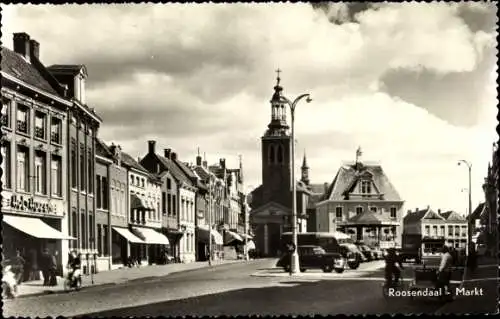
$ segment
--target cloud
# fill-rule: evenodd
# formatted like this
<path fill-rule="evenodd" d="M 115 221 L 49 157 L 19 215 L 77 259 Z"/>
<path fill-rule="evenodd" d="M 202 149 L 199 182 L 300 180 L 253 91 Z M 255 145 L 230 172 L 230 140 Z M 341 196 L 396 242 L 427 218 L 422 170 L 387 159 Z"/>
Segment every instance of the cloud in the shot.
<path fill-rule="evenodd" d="M 306 4 L 239 4 L 166 5 L 158 4 L 121 5 L 7 6 L 9 19 L 2 38 L 11 47 L 11 32 L 25 31 L 40 42 L 42 59 L 45 64 L 66 63 L 86 64 L 89 72 L 87 98 L 104 120 L 100 133 L 104 140 L 121 144 L 123 149 L 135 157 L 145 155 L 148 139 L 155 139 L 159 149 L 170 147 L 176 150 L 182 160 L 194 162 L 198 146 L 211 163 L 225 156 L 231 166 L 236 166 L 238 153 L 244 156 L 247 183 L 257 186 L 261 181 L 260 139 L 270 119 L 270 100 L 275 82 L 274 70 L 281 67 L 284 93 L 291 98 L 305 92 L 312 93 L 313 103 L 299 105 L 296 112 L 297 160 L 307 151 L 313 181 L 320 183 L 332 180 L 342 160 L 352 160 L 356 148 L 361 144 L 367 158 L 380 161 L 410 206 L 432 204 L 457 209 L 457 197 L 464 178 L 454 162 L 459 158 L 470 158 L 474 163 L 475 201 L 480 200 L 480 187 L 490 150 L 492 130 L 483 129 L 496 106 L 495 79 L 495 18 L 490 5 L 448 4 L 444 3 L 366 4 L 347 3 L 317 6 Z"/>

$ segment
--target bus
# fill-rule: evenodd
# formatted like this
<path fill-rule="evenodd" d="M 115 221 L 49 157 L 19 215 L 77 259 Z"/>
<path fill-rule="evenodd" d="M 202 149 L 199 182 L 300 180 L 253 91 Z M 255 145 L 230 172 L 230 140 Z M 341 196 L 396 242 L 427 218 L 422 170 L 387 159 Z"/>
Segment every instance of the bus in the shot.
<path fill-rule="evenodd" d="M 335 232 L 313 232 L 297 233 L 297 241 L 299 246 L 306 245 L 313 245 L 320 246 L 327 252 L 331 252 L 340 253 L 340 244 L 349 243 L 353 244 L 354 242 L 349 235 L 337 231 Z M 286 251 L 286 245 L 292 242 L 292 232 L 284 232 L 281 237 L 281 241 L 282 251 Z"/>

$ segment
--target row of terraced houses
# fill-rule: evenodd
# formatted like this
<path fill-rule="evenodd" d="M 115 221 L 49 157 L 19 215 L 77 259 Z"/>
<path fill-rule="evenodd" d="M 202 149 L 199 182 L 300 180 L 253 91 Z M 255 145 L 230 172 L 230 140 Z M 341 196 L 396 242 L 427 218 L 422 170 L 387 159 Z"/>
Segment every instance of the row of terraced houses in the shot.
<path fill-rule="evenodd" d="M 250 237 L 245 230 L 245 195 L 243 191 L 243 174 L 241 160 L 238 168 L 227 168 L 225 159 L 221 159 L 214 165 L 210 165 L 198 154 L 195 164 L 188 164 L 171 148 L 158 149 L 155 141 L 144 141 L 146 152 L 142 158 L 135 159 L 119 146 L 98 138 L 102 120 L 95 110 L 87 104 L 85 90 L 88 74 L 84 65 L 60 65 L 44 66 L 39 59 L 40 44 L 25 33 L 15 33 L 13 50 L 2 47 L 1 73 L 2 77 L 2 184 L 3 246 L 5 259 L 11 258 L 18 250 L 31 265 L 36 265 L 43 250 L 57 253 L 58 263 L 66 265 L 69 250 L 75 250 L 82 255 L 84 272 L 114 269 L 129 263 L 156 264 L 168 261 L 179 262 L 207 260 L 209 239 L 213 245 L 212 253 L 214 258 L 235 257 L 245 239 Z"/>

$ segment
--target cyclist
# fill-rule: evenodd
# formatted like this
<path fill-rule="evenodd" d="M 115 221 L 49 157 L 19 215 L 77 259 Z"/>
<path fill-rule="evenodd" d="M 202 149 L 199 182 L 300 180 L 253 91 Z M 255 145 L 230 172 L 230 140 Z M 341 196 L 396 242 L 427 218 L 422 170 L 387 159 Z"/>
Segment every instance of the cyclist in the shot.
<path fill-rule="evenodd" d="M 395 248 L 388 248 L 385 258 L 385 274 L 386 282 L 390 287 L 393 283 L 397 285 L 399 283 L 399 279 L 401 275 L 401 272 L 404 268 L 402 264 L 402 261 L 400 257 L 397 253 Z M 394 281 L 392 280 L 394 276 Z"/>
<path fill-rule="evenodd" d="M 81 275 L 81 259 L 79 254 L 74 250 L 70 253 L 68 264 L 68 269 L 69 267 L 70 271 L 68 274 L 68 278 L 72 281 L 75 279 L 79 278 Z"/>

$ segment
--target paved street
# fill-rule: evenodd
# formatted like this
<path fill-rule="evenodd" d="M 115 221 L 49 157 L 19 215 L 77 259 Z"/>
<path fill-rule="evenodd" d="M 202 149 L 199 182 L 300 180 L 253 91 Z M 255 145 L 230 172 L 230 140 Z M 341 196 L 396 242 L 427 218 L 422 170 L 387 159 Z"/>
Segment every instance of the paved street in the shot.
<path fill-rule="evenodd" d="M 482 281 L 471 281 L 468 286 L 481 285 L 485 287 L 485 297 L 461 297 L 454 302 L 444 305 L 432 300 L 418 299 L 413 301 L 408 298 L 397 298 L 397 302 L 384 299 L 381 293 L 381 285 L 383 281 L 382 269 L 360 272 L 349 270 L 336 280 L 328 280 L 339 274 L 324 274 L 322 278 L 319 272 L 310 272 L 315 278 L 301 276 L 294 278 L 286 277 L 257 277 L 252 274 L 268 270 L 274 265 L 275 260 L 255 260 L 247 263 L 222 265 L 172 274 L 166 277 L 135 280 L 130 282 L 85 289 L 79 292 L 30 297 L 4 302 L 4 316 L 69 316 L 84 315 L 108 317 L 112 316 L 207 315 L 233 315 L 324 314 L 429 313 L 441 313 L 454 312 L 457 307 L 465 312 L 472 312 L 471 307 L 479 312 L 495 312 L 496 280 Z M 485 277 L 495 277 L 496 267 L 484 268 L 487 273 Z M 405 270 L 405 278 L 411 278 L 411 269 Z"/>

